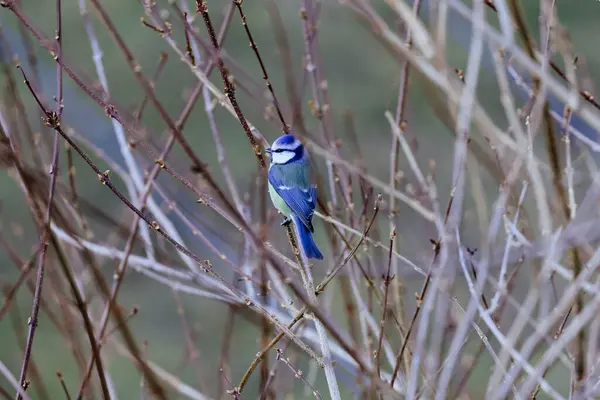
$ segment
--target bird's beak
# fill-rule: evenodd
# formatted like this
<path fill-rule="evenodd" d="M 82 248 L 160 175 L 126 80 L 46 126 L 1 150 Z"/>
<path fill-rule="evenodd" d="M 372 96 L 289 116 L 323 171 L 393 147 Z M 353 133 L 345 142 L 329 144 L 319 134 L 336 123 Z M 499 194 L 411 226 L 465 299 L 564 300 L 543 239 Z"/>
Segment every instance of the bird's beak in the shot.
<path fill-rule="evenodd" d="M 271 148 L 265 148 L 265 151 L 269 154 L 273 153 L 272 152 Z"/>

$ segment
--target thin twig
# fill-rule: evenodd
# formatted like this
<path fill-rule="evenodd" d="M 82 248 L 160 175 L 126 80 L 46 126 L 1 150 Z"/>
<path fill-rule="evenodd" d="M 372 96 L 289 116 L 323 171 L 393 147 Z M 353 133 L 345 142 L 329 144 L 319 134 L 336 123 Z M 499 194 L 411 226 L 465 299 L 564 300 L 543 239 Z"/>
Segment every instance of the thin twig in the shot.
<path fill-rule="evenodd" d="M 212 44 L 217 56 L 217 65 L 221 73 L 221 77 L 225 88 L 224 91 L 232 106 L 253 149 L 262 170 L 266 172 L 266 164 L 263 152 L 251 131 L 249 126 L 240 108 L 235 95 L 235 87 L 225 67 L 222 59 L 219 55 L 219 51 L 220 47 L 212 23 L 208 10 L 207 2 L 203 0 L 196 0 L 197 10 L 202 16 L 206 26 Z"/>
<path fill-rule="evenodd" d="M 378 339 L 378 344 L 375 359 L 376 364 L 377 368 L 377 372 L 379 376 L 381 375 L 380 364 L 380 356 L 385 324 L 386 315 L 387 315 L 389 287 L 392 279 L 391 272 L 392 256 L 392 252 L 394 245 L 394 240 L 396 236 L 396 232 L 394 228 L 390 234 L 390 249 L 388 255 L 388 266 L 386 274 L 384 278 L 384 299 L 382 303 L 381 319 L 380 324 L 380 329 Z"/>
<path fill-rule="evenodd" d="M 281 109 L 271 82 L 268 76 L 267 71 L 255 41 L 251 33 L 248 25 L 246 16 L 243 11 L 242 6 L 243 0 L 232 0 L 239 12 L 242 24 L 250 42 L 250 46 L 253 50 L 261 68 L 264 80 L 267 87 L 273 98 L 272 100 L 275 107 L 282 126 L 282 130 L 285 134 L 289 133 L 289 128 L 284 119 Z M 217 46 L 214 50 L 218 50 Z"/>
<path fill-rule="evenodd" d="M 442 244 L 441 239 L 436 240 L 430 239 L 433 246 L 433 257 L 423 283 L 420 293 L 417 294 L 416 299 L 416 309 L 409 324 L 407 332 L 405 336 L 401 347 L 397 356 L 395 365 L 390 383 L 392 388 L 398 375 L 403 354 L 406 348 L 416 321 L 420 313 L 426 293 L 432 278 L 432 271 L 437 262 L 440 252 Z M 446 223 L 452 207 L 452 201 L 453 197 L 450 197 L 446 211 L 444 223 Z"/>
<path fill-rule="evenodd" d="M 304 378 L 304 374 L 298 369 L 294 368 L 294 366 L 290 363 L 289 359 L 285 357 L 281 349 L 277 349 L 277 361 L 280 361 L 286 364 L 294 374 L 294 377 L 301 380 L 311 389 L 312 393 L 316 398 L 320 400 L 322 399 L 318 391 L 311 385 L 309 381 Z"/>
<path fill-rule="evenodd" d="M 44 279 L 45 269 L 45 264 L 48 247 L 48 242 L 50 231 L 50 223 L 54 198 L 55 189 L 58 173 L 59 149 L 59 133 L 55 132 L 54 138 L 52 162 L 50 173 L 49 193 L 46 211 L 44 219 L 44 225 L 40 240 L 41 248 L 37 269 L 36 286 L 31 314 L 29 321 L 29 328 L 24 357 L 22 362 L 19 381 L 19 384 L 22 388 L 27 375 L 28 365 L 32 350 L 35 332 L 38 325 L 38 317 Z M 44 122 L 47 127 L 54 128 L 60 126 L 61 121 L 63 96 L 62 81 L 62 69 L 59 64 L 57 67 L 57 98 L 58 104 L 55 112 L 46 112 L 44 109 L 45 118 Z M 62 56 L 61 41 L 62 26 L 61 9 L 61 0 L 57 0 L 56 5 L 57 27 L 56 34 L 57 48 L 57 52 L 55 56 L 58 60 Z M 37 102 L 43 110 L 43 108 L 37 96 L 34 96 Z M 17 400 L 22 398 L 19 390 L 16 395 Z"/>
<path fill-rule="evenodd" d="M 41 248 L 41 243 L 39 248 L 35 250 L 30 259 L 26 263 L 22 265 L 20 275 L 14 283 L 9 289 L 5 291 L 3 303 L 0 309 L 0 321 L 5 313 L 9 310 L 18 290 L 24 282 L 28 280 L 29 274 L 32 270 L 35 265 L 35 261 L 39 256 Z"/>

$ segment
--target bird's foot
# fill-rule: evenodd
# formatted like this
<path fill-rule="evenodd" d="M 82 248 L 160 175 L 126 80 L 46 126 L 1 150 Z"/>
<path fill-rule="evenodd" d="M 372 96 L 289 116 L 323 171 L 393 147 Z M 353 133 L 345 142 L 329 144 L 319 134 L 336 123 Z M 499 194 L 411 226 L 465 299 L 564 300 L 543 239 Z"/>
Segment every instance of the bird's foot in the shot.
<path fill-rule="evenodd" d="M 280 225 L 282 226 L 286 226 L 290 224 L 292 221 L 290 217 L 288 217 L 283 221 L 282 221 Z"/>

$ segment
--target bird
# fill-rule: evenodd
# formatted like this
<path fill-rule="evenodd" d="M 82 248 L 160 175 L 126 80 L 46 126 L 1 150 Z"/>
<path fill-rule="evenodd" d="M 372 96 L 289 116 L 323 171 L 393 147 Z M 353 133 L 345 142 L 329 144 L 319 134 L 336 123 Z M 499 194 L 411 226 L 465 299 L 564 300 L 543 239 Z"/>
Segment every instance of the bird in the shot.
<path fill-rule="evenodd" d="M 299 242 L 302 249 L 307 258 L 322 260 L 323 256 L 313 239 L 314 228 L 312 223 L 312 219 L 317 199 L 316 185 L 312 181 L 308 153 L 301 142 L 292 134 L 284 134 L 275 140 L 266 151 L 270 156 L 271 161 L 268 172 L 269 192 L 272 203 L 285 217 L 282 226 L 293 222 L 297 229 Z"/>

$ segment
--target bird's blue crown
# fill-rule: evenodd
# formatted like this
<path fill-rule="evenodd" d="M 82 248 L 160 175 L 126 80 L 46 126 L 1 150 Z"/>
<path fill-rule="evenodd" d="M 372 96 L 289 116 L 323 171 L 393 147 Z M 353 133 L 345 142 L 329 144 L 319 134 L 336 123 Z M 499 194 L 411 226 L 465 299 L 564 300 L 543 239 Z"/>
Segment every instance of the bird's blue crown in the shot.
<path fill-rule="evenodd" d="M 285 134 L 276 139 L 268 151 L 271 155 L 272 162 L 275 164 L 286 164 L 297 161 L 302 160 L 304 156 L 304 148 L 301 142 L 292 134 Z"/>
<path fill-rule="evenodd" d="M 273 150 L 277 149 L 294 150 L 302 146 L 302 144 L 294 135 L 290 134 L 286 134 L 281 136 L 273 142 L 272 148 Z"/>

